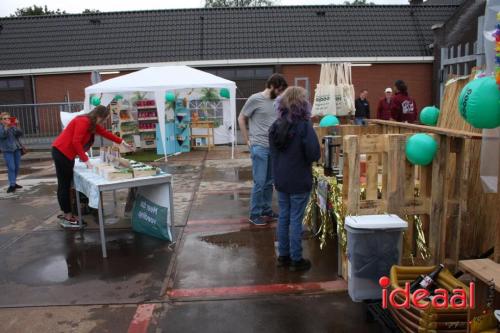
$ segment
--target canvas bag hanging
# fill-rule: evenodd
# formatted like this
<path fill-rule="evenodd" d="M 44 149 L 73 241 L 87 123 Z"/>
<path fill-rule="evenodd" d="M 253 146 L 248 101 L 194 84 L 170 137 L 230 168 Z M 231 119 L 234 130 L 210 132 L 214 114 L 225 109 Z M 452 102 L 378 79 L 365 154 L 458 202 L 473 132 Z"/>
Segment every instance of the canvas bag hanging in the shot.
<path fill-rule="evenodd" d="M 334 74 L 333 68 L 331 64 L 322 64 L 320 74 L 320 79 L 315 91 L 314 104 L 313 102 L 312 115 L 315 116 L 321 116 L 329 114 L 335 115 L 336 113 L 335 95 Z"/>
<path fill-rule="evenodd" d="M 335 93 L 336 115 L 339 116 L 345 116 L 353 114 L 355 110 L 354 97 L 354 87 L 352 84 L 351 65 L 348 63 L 342 63 L 340 64 L 335 64 L 334 72 L 335 78 Z"/>

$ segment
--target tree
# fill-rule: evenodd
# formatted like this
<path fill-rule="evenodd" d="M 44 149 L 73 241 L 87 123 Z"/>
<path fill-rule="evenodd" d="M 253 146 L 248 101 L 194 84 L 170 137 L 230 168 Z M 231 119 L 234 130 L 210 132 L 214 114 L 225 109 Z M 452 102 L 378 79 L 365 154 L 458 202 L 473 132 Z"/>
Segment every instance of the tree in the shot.
<path fill-rule="evenodd" d="M 355 0 L 351 1 L 344 1 L 344 5 L 375 5 L 375 3 L 371 2 L 367 2 L 367 0 Z"/>
<path fill-rule="evenodd" d="M 82 14 L 93 14 L 100 13 L 100 11 L 96 9 L 84 9 L 86 10 L 82 11 Z"/>
<path fill-rule="evenodd" d="M 205 4 L 205 8 L 229 7 L 252 7 L 267 6 L 271 6 L 275 4 L 276 0 L 206 0 Z"/>
<path fill-rule="evenodd" d="M 49 10 L 46 5 L 43 7 L 35 5 L 32 6 L 23 8 L 18 8 L 16 11 L 11 17 L 33 16 L 48 15 L 59 15 L 66 14 L 66 12 L 59 9 L 55 10 Z"/>

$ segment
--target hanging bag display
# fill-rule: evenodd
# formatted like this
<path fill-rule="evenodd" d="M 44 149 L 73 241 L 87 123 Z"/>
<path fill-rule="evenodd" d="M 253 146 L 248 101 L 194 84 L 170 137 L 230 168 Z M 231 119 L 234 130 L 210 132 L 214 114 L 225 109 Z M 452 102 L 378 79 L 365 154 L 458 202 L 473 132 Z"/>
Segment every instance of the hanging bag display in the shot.
<path fill-rule="evenodd" d="M 336 114 L 335 94 L 336 92 L 333 78 L 334 72 L 331 64 L 321 64 L 320 79 L 315 91 L 315 96 L 312 111 L 312 116 L 321 116 L 329 114 L 334 115 Z"/>
<path fill-rule="evenodd" d="M 340 64 L 335 64 L 335 70 L 334 68 L 336 82 L 335 89 L 336 116 L 345 116 L 353 114 L 355 110 L 354 99 L 354 86 L 352 85 L 351 66 L 349 63 L 342 63 Z"/>

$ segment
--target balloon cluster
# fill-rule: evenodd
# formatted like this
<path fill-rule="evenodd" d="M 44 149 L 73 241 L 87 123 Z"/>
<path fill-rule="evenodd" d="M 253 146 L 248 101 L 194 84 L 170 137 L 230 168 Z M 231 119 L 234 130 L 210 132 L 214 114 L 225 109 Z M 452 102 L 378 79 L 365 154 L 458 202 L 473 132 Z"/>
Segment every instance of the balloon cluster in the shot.
<path fill-rule="evenodd" d="M 336 116 L 332 115 L 325 115 L 321 120 L 319 124 L 320 127 L 325 127 L 336 126 L 340 124 L 339 120 Z"/>

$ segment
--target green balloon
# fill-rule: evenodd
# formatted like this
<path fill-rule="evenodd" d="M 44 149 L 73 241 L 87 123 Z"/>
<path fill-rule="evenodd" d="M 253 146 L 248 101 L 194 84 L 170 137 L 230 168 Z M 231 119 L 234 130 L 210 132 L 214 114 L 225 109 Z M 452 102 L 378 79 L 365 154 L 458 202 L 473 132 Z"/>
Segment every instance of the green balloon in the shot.
<path fill-rule="evenodd" d="M 438 148 L 437 143 L 432 136 L 423 133 L 419 133 L 413 135 L 409 137 L 406 143 L 406 154 L 407 158 L 412 164 L 425 166 L 430 164 L 433 160 Z"/>
<path fill-rule="evenodd" d="M 321 127 L 325 127 L 336 126 L 340 124 L 340 123 L 337 117 L 333 115 L 325 115 L 321 120 L 319 126 Z"/>
<path fill-rule="evenodd" d="M 439 116 L 440 111 L 437 107 L 433 106 L 427 106 L 422 109 L 419 116 L 420 120 L 420 122 L 426 125 L 430 126 L 434 126 L 437 124 Z"/>
<path fill-rule="evenodd" d="M 493 77 L 483 77 L 470 82 L 463 88 L 459 97 L 459 112 L 464 119 L 475 128 L 485 128 L 490 129 L 500 126 L 500 91 Z"/>
<path fill-rule="evenodd" d="M 96 96 L 92 96 L 90 102 L 93 106 L 97 106 L 101 104 L 101 102 L 100 98 Z"/>
<path fill-rule="evenodd" d="M 166 93 L 165 98 L 167 102 L 171 102 L 175 101 L 176 97 L 174 93 L 170 91 Z"/>
<path fill-rule="evenodd" d="M 114 100 L 119 101 L 117 100 L 122 100 L 123 98 L 123 96 L 119 94 L 117 94 L 116 96 L 115 94 Z"/>
<path fill-rule="evenodd" d="M 221 97 L 226 98 L 230 98 L 230 93 L 228 89 L 226 88 L 221 88 L 219 93 Z"/>

